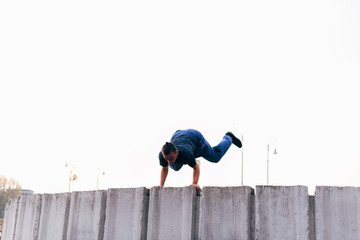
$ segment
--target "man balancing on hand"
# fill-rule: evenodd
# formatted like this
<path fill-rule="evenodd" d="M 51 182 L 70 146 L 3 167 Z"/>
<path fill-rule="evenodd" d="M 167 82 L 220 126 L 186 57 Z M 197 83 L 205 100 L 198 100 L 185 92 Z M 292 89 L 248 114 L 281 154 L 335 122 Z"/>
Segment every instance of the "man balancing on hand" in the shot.
<path fill-rule="evenodd" d="M 163 187 L 168 173 L 168 167 L 169 167 L 176 171 L 180 170 L 183 165 L 186 164 L 193 168 L 193 182 L 191 185 L 200 190 L 200 186 L 197 184 L 199 179 L 200 171 L 199 163 L 198 165 L 195 158 L 202 157 L 211 162 L 216 163 L 220 161 L 231 145 L 232 143 L 241 149 L 242 145 L 241 141 L 230 132 L 227 132 L 221 141 L 217 146 L 211 147 L 209 143 L 205 140 L 203 136 L 199 131 L 192 129 L 188 129 L 186 130 L 179 130 L 175 132 L 171 138 L 171 142 L 166 142 L 159 154 L 160 165 L 162 166 L 161 174 L 160 187 Z"/>

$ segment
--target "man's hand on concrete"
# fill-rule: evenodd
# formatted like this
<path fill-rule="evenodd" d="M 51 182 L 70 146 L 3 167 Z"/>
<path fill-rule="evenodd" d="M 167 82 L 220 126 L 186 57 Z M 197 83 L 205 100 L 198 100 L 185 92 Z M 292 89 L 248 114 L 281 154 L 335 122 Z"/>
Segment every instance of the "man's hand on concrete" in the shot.
<path fill-rule="evenodd" d="M 201 190 L 200 186 L 196 184 L 192 184 L 189 186 L 193 186 L 196 187 L 197 192 L 200 192 Z"/>

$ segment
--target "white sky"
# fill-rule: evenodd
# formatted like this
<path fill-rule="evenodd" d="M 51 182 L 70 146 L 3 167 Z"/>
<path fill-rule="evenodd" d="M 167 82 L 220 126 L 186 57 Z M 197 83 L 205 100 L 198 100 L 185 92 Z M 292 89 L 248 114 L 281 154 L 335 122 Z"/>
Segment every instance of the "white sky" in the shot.
<path fill-rule="evenodd" d="M 78 177 L 73 190 L 94 190 L 96 186 L 98 168 L 105 169 L 106 176 L 100 176 L 100 188 L 137 187 L 159 185 L 160 168 L 157 156 L 161 147 L 177 129 L 194 128 L 201 131 L 210 144 L 216 145 L 227 131 L 231 130 L 239 136 L 244 135 L 244 185 L 253 187 L 266 184 L 266 146 L 276 147 L 279 155 L 270 155 L 270 185 L 305 185 L 312 189 L 315 185 L 360 186 L 360 116 L 359 112 L 360 48 L 360 1 L 352 1 L 171 1 L 0 1 L 0 174 L 17 179 L 23 187 L 39 193 L 68 191 L 68 171 L 64 163 L 69 162 L 75 165 Z M 202 160 L 200 186 L 236 186 L 241 184 L 241 151 L 233 145 L 218 165 Z M 186 186 L 192 183 L 192 169 L 186 165 L 180 172 L 170 171 L 165 186 Z"/>

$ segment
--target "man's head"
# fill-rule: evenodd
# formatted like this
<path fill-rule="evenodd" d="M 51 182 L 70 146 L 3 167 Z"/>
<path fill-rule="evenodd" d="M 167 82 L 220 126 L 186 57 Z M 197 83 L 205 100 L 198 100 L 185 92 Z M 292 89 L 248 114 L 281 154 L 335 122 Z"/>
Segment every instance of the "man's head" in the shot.
<path fill-rule="evenodd" d="M 166 161 L 170 164 L 174 164 L 177 158 L 179 152 L 176 147 L 172 142 L 166 142 L 162 148 L 162 154 Z"/>

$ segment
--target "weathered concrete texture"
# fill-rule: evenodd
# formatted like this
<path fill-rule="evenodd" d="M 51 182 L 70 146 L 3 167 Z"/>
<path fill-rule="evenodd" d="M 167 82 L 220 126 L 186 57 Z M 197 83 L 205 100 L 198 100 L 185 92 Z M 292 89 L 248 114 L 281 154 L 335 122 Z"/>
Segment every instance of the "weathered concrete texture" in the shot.
<path fill-rule="evenodd" d="M 139 240 L 146 239 L 147 222 L 148 210 L 149 190 L 143 187 L 141 188 L 109 189 L 107 194 L 106 215 L 104 234 L 104 239 L 109 240 L 115 239 L 118 240 Z"/>
<path fill-rule="evenodd" d="M 14 236 L 15 232 L 16 222 L 17 215 L 18 203 L 19 199 L 14 199 L 10 201 L 9 201 L 6 206 L 4 218 L 2 233 L 2 240 L 12 240 Z"/>
<path fill-rule="evenodd" d="M 236 239 L 277 240 L 281 239 L 302 240 L 360 240 L 360 188 L 350 187 L 316 187 L 316 196 L 308 196 L 307 187 L 301 186 L 290 187 L 278 186 L 256 186 L 256 196 L 252 195 L 254 190 L 249 187 L 204 187 L 201 196 L 197 196 L 195 187 L 173 188 L 153 188 L 149 190 L 145 188 L 123 189 L 110 189 L 106 191 L 78 192 L 71 193 L 24 196 L 7 203 L 3 227 L 2 240 L 35 239 L 57 239 L 61 240 L 80 239 L 90 240 L 133 239 L 139 240 L 144 239 L 154 240 L 171 239 L 200 239 L 204 240 L 219 239 Z"/>
<path fill-rule="evenodd" d="M 66 235 L 69 212 L 70 200 L 70 194 L 65 193 L 63 194 L 46 194 L 42 195 L 42 203 L 40 219 L 39 227 L 38 240 L 46 240 L 50 239 L 55 240 L 60 240 L 65 239 Z"/>
<path fill-rule="evenodd" d="M 19 199 L 15 228 L 15 233 L 14 238 L 15 240 L 32 239 L 37 239 L 38 235 L 39 224 L 39 220 L 41 211 L 41 195 L 35 195 L 31 196 L 24 196 Z"/>
<path fill-rule="evenodd" d="M 360 240 L 360 188 L 352 187 L 316 187 L 315 204 L 316 230 L 316 240 Z"/>
<path fill-rule="evenodd" d="M 103 240 L 105 219 L 106 197 L 106 191 L 90 191 L 88 192 L 75 192 L 71 194 L 69 217 L 67 231 L 67 239 L 75 239 L 79 240 L 83 239 L 90 240 Z"/>
<path fill-rule="evenodd" d="M 288 239 L 297 240 L 305 240 L 309 239 L 309 203 L 307 187 L 303 186 L 288 187 L 280 186 L 256 186 L 256 219 L 255 223 L 256 229 L 256 240 L 263 240 Z"/>
<path fill-rule="evenodd" d="M 170 239 L 174 240 L 178 239 L 185 240 L 189 240 L 194 239 L 197 234 L 198 224 L 198 210 L 199 198 L 196 194 L 196 189 L 193 187 L 186 187 L 182 188 L 152 188 L 150 191 L 147 240 L 166 240 Z"/>
<path fill-rule="evenodd" d="M 252 211 L 253 197 L 252 199 L 253 189 L 249 187 L 204 187 L 202 193 L 200 204 L 200 222 L 199 239 L 205 240 L 234 239 L 250 240 L 254 238 L 252 229 L 253 217 Z"/>

